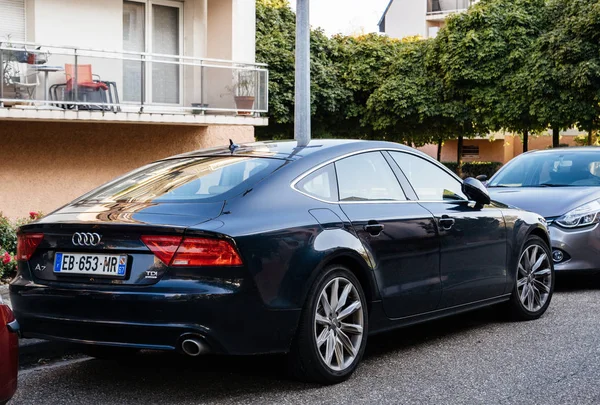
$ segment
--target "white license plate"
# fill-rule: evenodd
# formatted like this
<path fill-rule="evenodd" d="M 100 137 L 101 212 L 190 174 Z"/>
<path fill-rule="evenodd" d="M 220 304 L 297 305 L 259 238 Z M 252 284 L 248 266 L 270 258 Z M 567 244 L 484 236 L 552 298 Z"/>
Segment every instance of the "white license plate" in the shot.
<path fill-rule="evenodd" d="M 127 255 L 86 254 L 72 253 L 55 253 L 54 273 L 59 274 L 89 275 L 115 277 L 125 277 L 127 266 Z"/>

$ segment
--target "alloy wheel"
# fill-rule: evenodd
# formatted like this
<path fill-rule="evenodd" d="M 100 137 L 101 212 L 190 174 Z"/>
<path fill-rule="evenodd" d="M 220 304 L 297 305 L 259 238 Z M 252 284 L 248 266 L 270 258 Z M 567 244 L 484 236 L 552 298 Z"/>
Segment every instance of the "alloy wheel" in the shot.
<path fill-rule="evenodd" d="M 545 250 L 536 243 L 527 247 L 523 252 L 519 260 L 517 282 L 517 291 L 520 300 L 524 308 L 530 312 L 537 312 L 544 306 L 549 297 L 552 286 L 552 273 L 550 260 Z"/>
<path fill-rule="evenodd" d="M 342 277 L 337 277 L 330 281 L 321 292 L 316 309 L 314 328 L 317 350 L 326 366 L 335 371 L 342 371 L 351 366 L 359 352 L 363 338 L 363 332 L 364 322 L 362 305 L 359 293 L 351 281 Z"/>

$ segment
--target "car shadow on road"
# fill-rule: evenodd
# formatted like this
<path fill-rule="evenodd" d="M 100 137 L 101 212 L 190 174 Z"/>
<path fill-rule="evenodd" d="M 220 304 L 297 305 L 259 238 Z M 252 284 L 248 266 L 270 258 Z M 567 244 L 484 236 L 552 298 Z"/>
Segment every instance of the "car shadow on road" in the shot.
<path fill-rule="evenodd" d="M 449 339 L 458 334 L 467 334 L 474 330 L 488 326 L 494 323 L 499 323 L 512 322 L 507 316 L 506 307 L 500 305 L 490 307 L 481 309 L 470 312 L 395 330 L 370 337 L 365 355 L 365 360 L 372 358 L 377 358 L 391 352 L 395 352 L 413 349 L 419 346 L 428 344 L 436 340 L 445 339 Z"/>
<path fill-rule="evenodd" d="M 255 394 L 258 398 L 268 392 L 280 395 L 282 400 L 293 391 L 302 391 L 305 396 L 319 398 L 320 386 L 312 384 L 304 384 L 293 380 L 286 375 L 286 356 L 250 356 L 246 357 L 210 356 L 190 358 L 170 353 L 144 352 L 137 356 L 116 362 L 100 360 L 92 360 L 77 364 L 78 372 L 61 371 L 66 375 L 56 377 L 68 379 L 73 390 L 103 390 L 107 387 L 126 393 L 144 392 L 144 398 L 152 398 L 156 402 L 173 400 L 172 393 L 177 391 L 177 400 L 210 401 L 245 402 L 244 400 Z M 490 308 L 406 328 L 370 337 L 364 361 L 370 363 L 387 354 L 416 348 L 427 344 L 435 339 L 446 339 L 455 334 L 462 334 L 494 322 L 503 322 L 504 318 L 496 308 Z M 123 402 L 135 403 L 137 398 L 123 398 Z"/>
<path fill-rule="evenodd" d="M 570 274 L 556 274 L 555 287 L 555 292 L 559 293 L 568 292 L 573 292 L 583 290 L 600 290 L 600 274 L 574 273 Z"/>

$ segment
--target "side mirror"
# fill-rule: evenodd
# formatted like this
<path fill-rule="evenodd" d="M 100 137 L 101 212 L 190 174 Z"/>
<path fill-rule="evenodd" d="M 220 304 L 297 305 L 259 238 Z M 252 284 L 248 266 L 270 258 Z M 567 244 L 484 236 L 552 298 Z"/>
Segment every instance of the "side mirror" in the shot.
<path fill-rule="evenodd" d="M 486 205 L 491 203 L 491 199 L 489 194 L 487 190 L 483 184 L 479 180 L 472 178 L 468 178 L 463 181 L 462 190 L 465 195 L 470 199 L 481 205 Z"/>
<path fill-rule="evenodd" d="M 488 180 L 488 176 L 486 175 L 480 175 L 475 178 L 481 182 L 484 182 Z"/>

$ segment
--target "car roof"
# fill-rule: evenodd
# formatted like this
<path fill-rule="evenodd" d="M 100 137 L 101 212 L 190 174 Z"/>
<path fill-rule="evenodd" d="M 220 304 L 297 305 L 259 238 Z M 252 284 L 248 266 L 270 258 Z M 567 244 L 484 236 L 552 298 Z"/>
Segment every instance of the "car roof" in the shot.
<path fill-rule="evenodd" d="M 337 156 L 342 148 L 345 153 L 369 149 L 387 149 L 385 148 L 408 150 L 415 152 L 415 150 L 406 146 L 396 143 L 381 141 L 352 140 L 332 139 L 315 139 L 310 141 L 306 147 L 298 147 L 297 141 L 271 141 L 248 143 L 238 145 L 233 154 L 235 156 L 244 156 L 259 157 L 283 159 L 293 161 L 316 154 Z M 227 146 L 214 148 L 204 149 L 195 151 L 175 156 L 169 159 L 176 158 L 214 156 L 232 156 L 231 150 Z"/>

